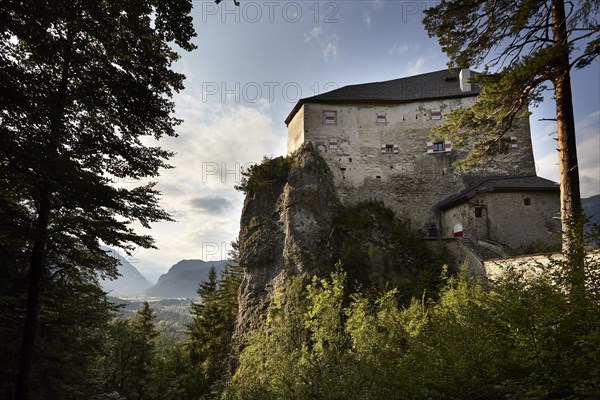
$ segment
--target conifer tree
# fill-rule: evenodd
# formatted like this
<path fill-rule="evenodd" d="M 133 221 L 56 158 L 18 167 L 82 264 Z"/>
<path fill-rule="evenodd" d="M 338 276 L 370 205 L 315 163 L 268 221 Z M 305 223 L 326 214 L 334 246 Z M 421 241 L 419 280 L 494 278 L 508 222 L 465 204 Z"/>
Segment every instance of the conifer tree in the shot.
<path fill-rule="evenodd" d="M 462 68 L 485 65 L 485 72 L 475 81 L 482 87 L 478 102 L 471 108 L 454 111 L 442 125 L 432 132 L 434 136 L 450 138 L 463 143 L 468 139 L 476 141 L 473 150 L 464 165 L 469 165 L 496 149 L 517 118 L 528 116 L 527 106 L 541 101 L 548 81 L 552 85 L 555 98 L 561 197 L 561 215 L 563 227 L 563 249 L 571 261 L 573 288 L 583 286 L 583 256 L 582 217 L 574 117 L 570 77 L 572 70 L 589 65 L 600 53 L 600 27 L 599 22 L 600 2 L 593 0 L 580 0 L 566 3 L 562 0 L 508 1 L 482 1 L 444 0 L 425 11 L 424 25 L 430 36 L 437 37 L 442 48 L 450 57 L 450 65 Z M 496 73 L 489 73 L 492 68 Z"/>
<path fill-rule="evenodd" d="M 113 322 L 110 340 L 110 354 L 105 366 L 108 376 L 105 391 L 108 393 L 115 392 L 128 399 L 145 399 L 147 390 L 151 384 L 150 379 L 155 357 L 156 349 L 155 339 L 158 335 L 154 322 L 155 317 L 148 302 L 144 302 L 143 306 L 139 309 L 133 319 L 118 319 Z"/>
<path fill-rule="evenodd" d="M 212 383 L 216 381 L 223 367 L 223 354 L 227 351 L 222 342 L 224 327 L 223 317 L 219 306 L 218 279 L 215 267 L 211 266 L 207 279 L 199 284 L 197 292 L 201 302 L 191 304 L 192 323 L 188 326 L 189 346 L 192 364 L 196 366 L 196 372 L 203 383 L 201 391 L 207 393 Z"/>
<path fill-rule="evenodd" d="M 192 323 L 188 325 L 187 333 L 189 338 L 187 345 L 198 384 L 197 391 L 198 395 L 210 393 L 215 384 L 219 383 L 227 376 L 229 367 L 228 360 L 231 349 L 231 342 L 238 311 L 238 304 L 237 295 L 241 279 L 240 267 L 227 263 L 218 280 L 216 269 L 211 267 L 207 279 L 199 284 L 197 292 L 201 302 L 191 304 Z"/>

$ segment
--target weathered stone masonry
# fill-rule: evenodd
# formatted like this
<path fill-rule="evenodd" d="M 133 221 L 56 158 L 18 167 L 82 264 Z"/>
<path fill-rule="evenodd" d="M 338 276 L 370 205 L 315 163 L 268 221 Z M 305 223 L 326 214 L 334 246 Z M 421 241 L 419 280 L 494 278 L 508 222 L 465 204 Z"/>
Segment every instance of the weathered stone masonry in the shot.
<path fill-rule="evenodd" d="M 432 143 L 429 134 L 433 127 L 441 123 L 446 115 L 456 108 L 471 106 L 477 100 L 478 88 L 467 81 L 472 71 L 442 71 L 389 81 L 348 86 L 324 94 L 301 100 L 292 111 L 286 121 L 288 128 L 288 154 L 294 153 L 304 142 L 312 142 L 327 162 L 333 174 L 335 187 L 342 202 L 349 205 L 372 199 L 381 200 L 399 216 L 408 217 L 414 226 L 423 237 L 452 237 L 456 226 L 462 227 L 461 235 L 498 241 L 511 247 L 518 247 L 526 242 L 547 242 L 553 240 L 547 235 L 547 230 L 556 230 L 558 221 L 552 218 L 558 213 L 558 189 L 552 182 L 537 177 L 533 156 L 529 123 L 523 120 L 511 131 L 506 153 L 498 155 L 483 168 L 466 174 L 453 167 L 453 163 L 466 155 L 468 149 L 455 147 L 449 142 Z M 511 195 L 499 189 L 487 195 L 479 194 L 475 200 L 485 209 L 486 226 L 482 228 L 481 209 L 476 212 L 469 200 L 458 210 L 439 206 L 487 180 L 500 177 L 515 179 L 520 185 L 511 185 Z M 530 206 L 516 207 L 525 197 L 534 202 Z"/>

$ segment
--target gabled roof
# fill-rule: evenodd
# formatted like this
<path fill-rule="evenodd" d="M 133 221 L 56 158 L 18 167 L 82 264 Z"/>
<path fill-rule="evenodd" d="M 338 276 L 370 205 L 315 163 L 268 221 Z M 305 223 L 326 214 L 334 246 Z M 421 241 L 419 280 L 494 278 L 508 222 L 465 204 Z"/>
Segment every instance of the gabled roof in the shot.
<path fill-rule="evenodd" d="M 472 84 L 470 92 L 461 92 L 459 82 L 459 76 L 460 69 L 442 70 L 388 81 L 350 85 L 321 94 L 299 100 L 285 121 L 287 125 L 302 106 L 306 103 L 404 103 L 422 100 L 428 100 L 454 98 L 473 96 L 479 93 L 479 88 Z M 475 76 L 476 72 L 471 71 L 471 76 Z"/>
<path fill-rule="evenodd" d="M 477 194 L 483 192 L 500 192 L 523 191 L 559 191 L 560 189 L 557 183 L 534 175 L 535 176 L 514 176 L 490 178 L 469 188 L 454 196 L 438 204 L 438 209 L 443 210 L 448 209 L 454 206 L 467 201 L 472 198 Z"/>

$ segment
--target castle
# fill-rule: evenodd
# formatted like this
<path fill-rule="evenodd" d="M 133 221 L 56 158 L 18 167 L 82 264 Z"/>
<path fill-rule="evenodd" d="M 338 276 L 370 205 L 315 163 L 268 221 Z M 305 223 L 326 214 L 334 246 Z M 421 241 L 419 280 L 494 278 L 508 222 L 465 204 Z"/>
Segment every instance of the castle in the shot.
<path fill-rule="evenodd" d="M 557 242 L 548 232 L 560 232 L 559 207 L 559 186 L 553 182 L 537 176 L 528 121 L 520 121 L 511 132 L 504 151 L 493 158 L 484 167 L 465 173 L 454 167 L 453 163 L 467 155 L 468 148 L 455 146 L 449 141 L 432 142 L 429 136 L 431 129 L 442 122 L 446 115 L 456 108 L 469 107 L 477 101 L 479 88 L 469 82 L 474 71 L 464 70 L 444 70 L 388 81 L 346 86 L 333 91 L 299 100 L 285 121 L 288 128 L 288 154 L 295 152 L 304 142 L 311 142 L 318 149 L 333 173 L 335 186 L 341 201 L 346 205 L 368 200 L 380 200 L 400 217 L 406 217 L 423 238 L 464 238 L 475 242 L 491 244 L 512 250 L 534 245 L 549 245 Z"/>

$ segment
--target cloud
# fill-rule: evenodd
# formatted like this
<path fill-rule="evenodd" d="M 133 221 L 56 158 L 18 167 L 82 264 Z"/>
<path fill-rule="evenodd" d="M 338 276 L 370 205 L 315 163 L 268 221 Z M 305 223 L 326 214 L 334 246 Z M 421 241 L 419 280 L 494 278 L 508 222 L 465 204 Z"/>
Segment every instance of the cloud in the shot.
<path fill-rule="evenodd" d="M 313 28 L 309 31 L 303 34 L 304 38 L 303 43 L 313 47 L 316 52 L 317 48 L 326 64 L 328 62 L 337 60 L 338 56 L 338 48 L 339 38 L 337 34 L 330 32 L 322 26 L 318 26 Z"/>
<path fill-rule="evenodd" d="M 372 0 L 371 3 L 371 5 L 373 8 L 378 10 L 383 8 L 384 4 L 384 1 L 382 0 Z"/>
<path fill-rule="evenodd" d="M 408 75 L 417 75 L 424 72 L 423 66 L 425 65 L 425 60 L 424 56 L 419 56 L 408 68 Z"/>
<path fill-rule="evenodd" d="M 598 133 L 600 130 L 600 111 L 596 111 L 576 121 L 577 149 L 579 166 L 580 184 L 580 188 L 582 197 L 589 197 L 600 193 L 600 148 L 600 136 Z M 552 139 L 552 145 L 547 146 L 547 152 L 536 160 L 539 175 L 555 181 L 559 181 L 558 154 L 556 150 L 556 142 Z M 547 132 L 550 133 L 555 132 L 556 128 L 555 124 L 548 125 Z M 548 136 L 555 138 L 556 134 Z"/>
<path fill-rule="evenodd" d="M 222 214 L 226 211 L 231 208 L 231 202 L 227 198 L 223 197 L 211 196 L 213 197 L 198 197 L 192 198 L 189 202 L 191 206 L 205 212 L 212 214 Z"/>
<path fill-rule="evenodd" d="M 367 28 L 370 28 L 372 19 L 370 14 L 371 13 L 367 12 L 363 14 L 363 20 Z"/>
<path fill-rule="evenodd" d="M 337 59 L 338 55 L 337 35 L 333 35 L 330 40 L 325 46 L 324 46 L 322 51 L 325 62 L 334 61 Z"/>
<path fill-rule="evenodd" d="M 577 148 L 582 197 L 588 197 L 600 193 L 600 110 L 588 115 L 580 120 L 576 121 Z"/>
<path fill-rule="evenodd" d="M 162 222 L 154 224 L 152 230 L 138 229 L 139 233 L 153 235 L 160 251 L 140 249 L 136 254 L 137 264 L 143 274 L 155 279 L 171 265 L 184 258 L 215 259 L 225 256 L 230 249 L 230 242 L 236 238 L 239 231 L 239 221 L 243 203 L 243 194 L 233 189 L 242 179 L 240 168 L 261 161 L 264 155 L 285 154 L 287 137 L 284 129 L 274 129 L 275 124 L 270 116 L 271 104 L 262 101 L 250 106 L 239 103 L 220 103 L 220 96 L 208 99 L 214 103 L 203 102 L 201 94 L 190 90 L 176 97 L 176 116 L 185 120 L 177 129 L 179 137 L 161 139 L 160 146 L 177 153 L 169 162 L 176 168 L 163 171 L 158 179 L 157 189 L 162 192 L 160 204 L 178 222 Z M 216 245 L 220 255 L 213 254 Z"/>
<path fill-rule="evenodd" d="M 309 32 L 305 33 L 304 34 L 304 43 L 309 43 L 310 41 L 318 39 L 323 33 L 324 31 L 322 27 L 321 26 L 317 26 L 312 28 Z"/>
<path fill-rule="evenodd" d="M 401 55 L 407 52 L 410 48 L 409 44 L 405 42 L 397 42 L 392 45 L 392 46 L 388 51 L 388 55 L 390 56 L 394 56 Z"/>

